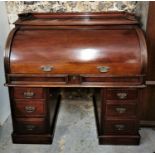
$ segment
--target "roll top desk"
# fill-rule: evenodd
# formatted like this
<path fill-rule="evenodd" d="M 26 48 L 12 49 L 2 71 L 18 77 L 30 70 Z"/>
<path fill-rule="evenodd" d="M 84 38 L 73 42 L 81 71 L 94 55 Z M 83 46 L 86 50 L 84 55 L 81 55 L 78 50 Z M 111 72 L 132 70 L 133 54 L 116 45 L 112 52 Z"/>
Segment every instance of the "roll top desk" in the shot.
<path fill-rule="evenodd" d="M 35 13 L 19 14 L 19 18 L 15 23 L 15 27 L 10 33 L 6 44 L 5 57 L 5 62 L 6 84 L 9 88 L 11 111 L 12 114 L 13 128 L 12 138 L 14 143 L 29 143 L 48 144 L 52 143 L 61 96 L 60 94 L 61 88 L 79 87 L 82 88 L 90 88 L 94 89 L 92 99 L 94 104 L 94 108 L 98 135 L 99 144 L 139 144 L 140 137 L 139 132 L 139 124 L 140 108 L 143 103 L 143 90 L 145 86 L 145 79 L 147 59 L 147 53 L 144 35 L 134 15 L 124 12 L 109 12 L 107 13 Z"/>

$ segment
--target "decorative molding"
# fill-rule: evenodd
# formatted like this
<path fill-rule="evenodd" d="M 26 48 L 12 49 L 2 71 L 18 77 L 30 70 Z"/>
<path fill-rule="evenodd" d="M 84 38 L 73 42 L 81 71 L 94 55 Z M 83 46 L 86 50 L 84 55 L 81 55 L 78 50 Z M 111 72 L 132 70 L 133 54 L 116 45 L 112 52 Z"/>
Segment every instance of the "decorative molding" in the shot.
<path fill-rule="evenodd" d="M 6 4 L 10 26 L 12 29 L 14 26 L 13 22 L 14 23 L 18 17 L 17 14 L 21 13 L 36 12 L 92 12 L 111 11 L 125 11 L 134 13 L 136 9 L 137 3 L 136 1 L 6 1 Z"/>

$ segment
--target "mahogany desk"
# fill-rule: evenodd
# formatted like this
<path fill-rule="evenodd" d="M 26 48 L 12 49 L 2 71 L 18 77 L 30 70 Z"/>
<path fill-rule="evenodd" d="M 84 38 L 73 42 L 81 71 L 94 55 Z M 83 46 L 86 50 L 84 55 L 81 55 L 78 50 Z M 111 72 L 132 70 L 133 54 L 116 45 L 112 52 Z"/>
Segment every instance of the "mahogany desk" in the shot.
<path fill-rule="evenodd" d="M 36 13 L 20 14 L 18 19 L 15 23 L 15 27 L 10 33 L 6 44 L 5 59 L 6 84 L 9 88 L 11 111 L 12 111 L 13 129 L 12 138 L 14 143 L 34 143 L 47 144 L 52 143 L 58 110 L 61 97 L 60 92 L 61 88 L 82 87 L 94 89 L 93 98 L 99 142 L 101 144 L 139 144 L 140 137 L 139 132 L 139 124 L 140 108 L 143 103 L 143 89 L 145 86 L 145 79 L 147 59 L 147 51 L 144 36 L 134 15 L 123 12 L 109 12 L 107 13 Z"/>

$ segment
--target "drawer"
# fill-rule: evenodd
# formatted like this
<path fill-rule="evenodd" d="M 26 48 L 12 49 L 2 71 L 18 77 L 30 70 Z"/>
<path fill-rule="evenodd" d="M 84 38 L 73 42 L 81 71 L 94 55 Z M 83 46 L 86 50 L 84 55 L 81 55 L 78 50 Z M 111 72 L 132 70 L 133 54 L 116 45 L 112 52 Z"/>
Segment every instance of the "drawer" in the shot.
<path fill-rule="evenodd" d="M 94 75 L 86 75 L 82 74 L 81 77 L 83 83 L 97 83 L 95 82 L 99 83 L 103 83 L 112 82 L 121 83 L 119 82 L 124 83 L 137 83 L 141 84 L 142 82 L 142 77 L 139 76 L 135 77 L 116 77 L 118 76 L 114 77 L 110 77 L 106 76 L 108 77 L 99 74 L 97 75 L 98 74 Z"/>
<path fill-rule="evenodd" d="M 121 134 L 119 135 L 126 134 L 137 134 L 138 130 L 138 122 L 135 120 L 127 120 L 123 119 L 125 120 L 106 120 L 104 126 L 104 134 Z"/>
<path fill-rule="evenodd" d="M 138 90 L 136 89 L 107 89 L 106 92 L 106 99 L 109 100 L 129 100 L 136 99 L 138 96 Z"/>
<path fill-rule="evenodd" d="M 13 82 L 11 83 L 23 83 L 27 84 L 27 83 L 31 84 L 30 83 L 34 84 L 34 82 L 38 83 L 39 82 L 45 82 L 55 84 L 53 83 L 60 84 L 66 84 L 68 79 L 68 76 L 66 75 L 50 75 L 46 77 L 46 76 L 39 77 L 37 76 L 32 76 L 34 77 L 30 76 L 22 77 L 7 75 L 9 76 L 9 80 Z"/>
<path fill-rule="evenodd" d="M 44 118 L 18 118 L 20 119 L 16 119 L 16 122 L 15 131 L 19 133 L 23 133 L 23 134 L 27 133 L 31 134 L 31 133 L 35 134 L 48 132 L 47 131 L 47 124 Z"/>
<path fill-rule="evenodd" d="M 123 116 L 131 117 L 135 117 L 136 115 L 136 111 L 137 109 L 136 105 L 132 104 L 107 104 L 106 109 L 106 114 L 107 116 L 120 117 L 125 117 Z"/>
<path fill-rule="evenodd" d="M 46 110 L 45 105 L 46 100 L 39 100 L 37 99 L 33 100 L 19 99 L 14 101 L 14 105 L 15 109 L 14 107 L 15 115 L 18 116 L 24 116 L 28 117 L 35 116 L 40 116 L 45 115 Z"/>
<path fill-rule="evenodd" d="M 136 99 L 132 100 L 106 100 L 105 102 L 108 106 L 108 104 L 117 105 L 121 105 L 119 104 L 123 105 L 130 104 L 136 105 L 138 102 L 138 100 Z"/>
<path fill-rule="evenodd" d="M 45 98 L 45 93 L 46 95 L 45 90 L 44 88 L 30 88 L 26 87 L 22 88 L 16 87 L 14 89 L 14 98 L 19 99 L 41 99 Z"/>

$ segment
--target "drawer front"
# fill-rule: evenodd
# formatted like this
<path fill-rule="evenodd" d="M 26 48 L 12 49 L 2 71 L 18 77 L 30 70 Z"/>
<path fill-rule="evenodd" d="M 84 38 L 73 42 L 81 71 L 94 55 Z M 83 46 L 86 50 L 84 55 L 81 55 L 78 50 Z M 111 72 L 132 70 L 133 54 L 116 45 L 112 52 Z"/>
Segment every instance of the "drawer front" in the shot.
<path fill-rule="evenodd" d="M 106 134 L 121 134 L 119 135 L 126 134 L 137 134 L 138 130 L 138 126 L 137 121 L 133 120 L 107 120 L 105 121 L 104 132 Z"/>
<path fill-rule="evenodd" d="M 11 80 L 13 84 L 15 82 L 18 83 L 29 83 L 40 82 L 55 83 L 59 83 L 57 84 L 61 83 L 59 84 L 67 83 L 68 77 L 67 75 L 51 75 L 47 77 L 46 76 L 40 77 L 17 77 L 19 76 L 15 77 L 9 76 L 10 82 Z"/>
<path fill-rule="evenodd" d="M 114 104 L 110 104 L 108 105 L 107 103 L 106 110 L 106 115 L 109 116 L 122 117 L 126 116 L 131 117 L 135 117 L 136 115 L 136 105 L 132 104 L 116 104 L 112 105 Z"/>
<path fill-rule="evenodd" d="M 38 99 L 32 100 L 27 100 L 19 99 L 21 100 L 17 100 L 13 101 L 15 102 L 15 115 L 18 116 L 24 116 L 28 117 L 35 116 L 41 116 L 45 115 L 46 110 L 45 109 L 45 104 L 46 100 L 36 100 Z"/>
<path fill-rule="evenodd" d="M 129 100 L 136 99 L 138 96 L 138 90 L 136 89 L 107 89 L 106 94 L 106 99 L 109 100 Z"/>
<path fill-rule="evenodd" d="M 62 59 L 61 61 L 59 57 L 55 58 L 55 59 L 51 57 L 50 61 L 45 63 L 35 59 L 33 55 L 33 61 L 32 59 L 29 65 L 27 62 L 27 65 L 23 64 L 23 61 L 17 64 L 18 63 L 15 64 L 11 63 L 11 74 L 67 74 L 65 73 L 72 74 L 101 74 L 117 76 L 125 75 L 129 74 L 134 76 L 135 74 L 139 74 L 140 72 L 140 65 L 139 61 L 138 63 L 131 66 L 131 63 L 119 63 L 121 62 L 114 63 L 108 62 L 110 63 L 103 63 L 103 61 L 101 62 L 102 59 L 99 55 L 99 64 L 96 60 L 96 59 L 86 63 L 86 60 L 83 64 L 83 62 L 76 62 L 79 60 L 75 60 L 73 63 L 73 59 L 70 58 L 68 59 L 72 54 L 70 53 L 68 57 L 67 55 L 67 59 L 64 64 L 64 56 L 60 51 Z M 25 60 L 28 61 L 29 57 Z M 49 54 L 48 52 L 47 56 L 47 58 Z M 47 61 L 48 57 L 47 59 L 43 61 Z M 56 53 L 60 53 L 58 52 L 53 52 Z M 32 68 L 32 64 L 33 62 L 33 66 Z M 23 51 L 22 56 L 24 53 Z M 39 54 L 38 58 L 40 56 Z M 104 58 L 103 58 L 104 60 L 106 59 Z M 45 57 L 45 52 L 44 55 Z M 53 62 L 56 61 L 55 63 Z M 121 70 L 120 68 L 121 66 Z"/>
<path fill-rule="evenodd" d="M 28 88 L 24 87 L 26 88 L 21 88 L 15 87 L 14 90 L 14 98 L 19 99 L 41 99 L 45 98 L 45 92 L 44 88 Z"/>
<path fill-rule="evenodd" d="M 123 105 L 130 104 L 136 105 L 138 102 L 138 100 L 137 99 L 133 100 L 107 100 L 105 101 L 108 106 L 109 104 L 116 105 L 121 105 L 119 104 Z"/>
<path fill-rule="evenodd" d="M 46 122 L 44 118 L 19 118 L 21 119 L 17 119 L 16 122 L 16 126 L 15 131 L 17 131 L 19 133 L 27 133 L 32 134 L 30 133 L 34 134 L 37 133 L 35 134 L 40 133 L 45 133 L 47 130 L 47 126 Z"/>
<path fill-rule="evenodd" d="M 85 83 L 85 82 L 88 83 L 94 83 L 99 82 L 97 83 L 112 82 L 116 82 L 119 83 L 117 82 L 131 83 L 129 82 L 133 83 L 137 83 L 141 84 L 142 82 L 142 77 L 138 76 L 140 77 L 114 77 L 116 78 L 112 77 L 108 77 L 99 75 L 93 75 L 95 76 L 91 75 L 83 75 L 85 74 L 81 75 L 82 82 Z"/>

